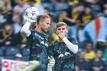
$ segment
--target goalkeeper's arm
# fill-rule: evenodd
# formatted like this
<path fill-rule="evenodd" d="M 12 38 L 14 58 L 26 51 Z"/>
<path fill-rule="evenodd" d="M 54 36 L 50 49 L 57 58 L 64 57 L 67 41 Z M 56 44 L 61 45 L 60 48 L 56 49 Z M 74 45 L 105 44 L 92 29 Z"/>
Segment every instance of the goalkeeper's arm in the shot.
<path fill-rule="evenodd" d="M 27 37 L 30 36 L 31 33 L 30 28 L 31 23 L 30 22 L 26 22 L 21 29 L 21 33 L 24 33 Z"/>
<path fill-rule="evenodd" d="M 18 70 L 16 71 L 34 71 L 34 69 L 38 67 L 40 63 L 38 62 L 40 61 L 33 60 L 35 61 L 30 61 L 28 67 L 27 65 L 24 69 L 18 68 Z"/>

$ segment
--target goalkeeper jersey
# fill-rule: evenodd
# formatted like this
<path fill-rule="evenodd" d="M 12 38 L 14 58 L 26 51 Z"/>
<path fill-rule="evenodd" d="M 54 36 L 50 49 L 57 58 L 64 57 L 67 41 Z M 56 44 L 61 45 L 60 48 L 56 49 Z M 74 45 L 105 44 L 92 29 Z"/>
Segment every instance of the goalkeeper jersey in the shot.
<path fill-rule="evenodd" d="M 30 60 L 36 60 L 40 61 L 40 66 L 34 71 L 46 71 L 47 70 L 48 56 L 47 52 L 48 44 L 48 39 L 47 41 L 48 36 L 45 34 L 39 32 L 31 31 L 31 34 L 28 38 L 28 42 L 30 49 Z"/>

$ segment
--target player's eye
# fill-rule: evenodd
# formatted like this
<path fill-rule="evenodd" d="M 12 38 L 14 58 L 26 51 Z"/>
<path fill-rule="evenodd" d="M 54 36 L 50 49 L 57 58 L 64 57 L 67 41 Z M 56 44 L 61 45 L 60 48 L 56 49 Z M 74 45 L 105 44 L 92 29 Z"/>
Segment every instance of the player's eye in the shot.
<path fill-rule="evenodd" d="M 49 25 L 50 25 L 50 23 L 46 23 Z"/>
<path fill-rule="evenodd" d="M 65 28 L 58 28 L 58 30 L 65 30 Z"/>

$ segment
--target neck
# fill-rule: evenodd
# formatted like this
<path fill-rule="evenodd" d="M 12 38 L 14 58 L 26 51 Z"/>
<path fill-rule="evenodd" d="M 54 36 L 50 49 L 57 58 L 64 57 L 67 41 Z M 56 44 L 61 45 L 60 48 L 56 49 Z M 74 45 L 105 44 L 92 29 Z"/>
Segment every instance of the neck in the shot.
<path fill-rule="evenodd" d="M 35 30 L 38 32 L 42 32 L 41 27 L 38 25 L 37 24 Z"/>

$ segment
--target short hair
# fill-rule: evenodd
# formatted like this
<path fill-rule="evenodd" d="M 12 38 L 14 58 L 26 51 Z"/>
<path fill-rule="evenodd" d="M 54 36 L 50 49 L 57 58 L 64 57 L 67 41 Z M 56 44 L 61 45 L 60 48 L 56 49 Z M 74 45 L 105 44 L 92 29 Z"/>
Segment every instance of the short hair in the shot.
<path fill-rule="evenodd" d="M 60 27 L 64 25 L 67 27 L 67 24 L 64 22 L 59 22 L 56 24 L 56 28 Z"/>
<path fill-rule="evenodd" d="M 40 20 L 43 19 L 47 18 L 51 18 L 51 16 L 49 15 L 41 15 L 37 17 L 37 22 L 38 24 Z"/>

